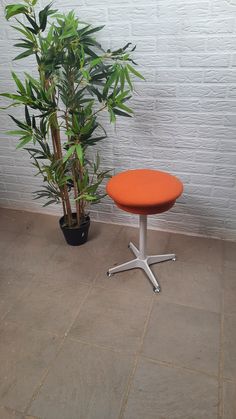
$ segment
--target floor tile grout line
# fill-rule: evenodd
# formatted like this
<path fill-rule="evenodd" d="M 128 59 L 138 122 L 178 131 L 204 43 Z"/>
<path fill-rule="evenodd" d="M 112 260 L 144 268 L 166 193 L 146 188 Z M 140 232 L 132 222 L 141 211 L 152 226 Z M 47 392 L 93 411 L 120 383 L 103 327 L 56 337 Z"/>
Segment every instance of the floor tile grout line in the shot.
<path fill-rule="evenodd" d="M 40 391 L 40 390 L 44 383 L 52 366 L 59 354 L 62 348 L 66 337 L 63 337 L 57 348 L 55 355 L 47 367 L 42 374 L 41 378 L 40 378 L 38 383 L 36 385 L 31 397 L 24 410 L 23 414 L 26 415 L 28 414 L 33 401 L 35 400 Z"/>
<path fill-rule="evenodd" d="M 226 383 L 236 384 L 236 378 L 234 379 L 235 378 L 231 378 L 223 376 L 223 381 L 228 382 Z"/>
<path fill-rule="evenodd" d="M 218 419 L 223 419 L 224 413 L 224 407 L 223 392 L 223 388 L 224 362 L 224 315 L 225 317 L 224 310 L 224 303 L 225 297 L 224 299 L 225 294 L 223 280 L 223 274 L 222 276 L 222 286 L 221 307 L 221 315 L 220 336 L 220 344 L 219 363 L 218 384 Z"/>
<path fill-rule="evenodd" d="M 126 390 L 123 397 L 120 410 L 119 419 L 123 419 L 125 411 L 128 401 L 131 388 L 136 370 L 138 365 L 139 359 L 143 344 L 146 333 L 150 319 L 154 303 L 154 299 L 156 295 L 153 295 L 151 299 L 149 308 L 145 322 L 140 342 L 139 347 L 135 356 L 133 368 L 128 379 L 127 384 Z"/>
<path fill-rule="evenodd" d="M 128 401 L 129 395 L 131 388 L 133 380 L 138 364 L 139 357 L 137 354 L 134 358 L 133 367 L 130 372 L 130 374 L 127 381 L 127 386 L 120 404 L 120 410 L 118 419 L 122 419 L 124 416 L 126 406 Z"/>
<path fill-rule="evenodd" d="M 156 298 L 160 298 L 160 300 L 163 296 L 164 300 L 162 301 L 158 301 L 162 304 L 166 303 L 171 304 L 177 305 L 183 307 L 191 308 L 209 313 L 221 315 L 221 309 L 220 311 L 216 311 L 205 309 L 207 308 L 198 307 L 194 305 L 188 305 L 177 302 L 174 302 L 168 299 L 163 295 L 161 294 L 164 294 L 164 291 L 161 291 L 161 293 L 157 295 L 156 294 Z M 96 285 L 94 282 L 94 288 L 108 289 L 106 288 L 108 287 L 98 284 L 100 285 Z M 125 289 L 120 290 L 120 289 L 118 290 L 125 293 L 129 293 L 133 291 Z M 153 292 L 150 284 L 150 295 Z M 144 298 L 152 298 L 147 295 L 145 295 Z M 147 277 L 144 277 L 144 281 L 146 279 L 147 281 Z M 162 288 L 163 290 L 163 285 Z"/>
<path fill-rule="evenodd" d="M 108 290 L 112 291 L 112 287 L 109 288 L 105 285 L 97 285 L 95 284 L 97 283 L 93 282 L 94 289 L 95 288 L 106 290 L 108 291 Z M 152 295 L 153 291 L 151 285 L 150 286 L 150 293 L 146 295 L 141 295 L 141 298 L 148 300 L 148 299 L 150 300 L 152 299 Z M 118 288 L 120 289 L 114 289 L 114 292 L 120 292 L 125 294 L 129 294 L 132 293 L 132 290 L 126 289 L 122 289 Z M 115 279 L 111 277 L 112 278 L 108 278 L 107 276 L 107 281 L 111 281 L 109 282 L 115 281 Z M 147 278 L 145 275 L 143 278 L 144 282 L 146 280 L 147 282 Z M 140 298 L 140 295 L 138 295 L 137 298 Z M 118 277 L 117 280 L 119 280 Z M 140 294 L 142 294 L 141 292 Z"/>
<path fill-rule="evenodd" d="M 194 374 L 200 374 L 218 380 L 218 374 L 212 374 L 203 370 L 199 370 L 183 366 L 183 365 L 173 363 L 165 361 L 155 359 L 148 357 L 144 355 L 140 355 L 140 358 L 150 362 L 154 364 L 157 364 L 164 367 L 178 370 L 187 371 Z"/>
<path fill-rule="evenodd" d="M 69 332 L 74 323 L 75 320 L 79 314 L 79 313 L 82 308 L 84 302 L 85 302 L 89 295 L 92 289 L 92 284 L 84 298 L 81 302 L 79 306 L 78 310 L 75 315 L 74 318 L 71 322 L 64 335 L 61 339 L 62 339 L 58 346 L 57 350 L 54 357 L 53 358 L 42 375 L 42 376 L 34 390 L 32 395 L 23 413 L 25 415 L 27 415 L 31 406 L 33 401 L 35 400 L 41 389 L 51 369 L 51 368 L 55 362 L 61 351 L 67 338 Z"/>
<path fill-rule="evenodd" d="M 17 414 L 22 416 L 22 418 L 21 419 L 23 418 L 24 413 L 21 411 L 20 411 L 17 409 L 4 405 L 0 404 L 0 408 L 4 408 L 5 409 L 11 413 L 15 413 L 13 414 L 17 413 Z M 35 419 L 40 419 L 38 418 L 37 418 Z M 4 419 L 3 417 L 2 419 Z"/>
<path fill-rule="evenodd" d="M 172 301 L 168 299 L 163 295 L 164 300 L 159 302 L 162 304 L 167 303 L 167 304 L 171 304 L 182 307 L 191 308 L 196 310 L 203 311 L 207 313 L 210 313 L 220 315 L 221 313 L 221 311 L 215 311 L 200 307 L 198 307 L 194 305 L 188 305 L 177 302 Z M 164 291 L 163 292 L 164 294 Z"/>
<path fill-rule="evenodd" d="M 17 320 L 13 320 L 9 319 L 11 320 L 5 320 L 3 321 L 9 324 L 13 324 L 31 331 L 33 331 L 47 334 L 51 336 L 60 339 L 64 339 L 62 338 L 66 335 L 63 333 L 64 334 L 59 334 L 55 332 L 50 331 L 46 329 L 35 327 L 37 328 L 30 326 L 24 324 L 26 323 L 22 323 L 15 321 Z"/>
<path fill-rule="evenodd" d="M 91 342 L 88 341 L 74 336 L 67 336 L 67 339 L 72 342 L 80 343 L 84 345 L 112 352 L 118 354 L 130 356 L 136 356 L 138 351 L 130 352 L 127 350 L 119 349 L 115 347 L 108 346 Z"/>

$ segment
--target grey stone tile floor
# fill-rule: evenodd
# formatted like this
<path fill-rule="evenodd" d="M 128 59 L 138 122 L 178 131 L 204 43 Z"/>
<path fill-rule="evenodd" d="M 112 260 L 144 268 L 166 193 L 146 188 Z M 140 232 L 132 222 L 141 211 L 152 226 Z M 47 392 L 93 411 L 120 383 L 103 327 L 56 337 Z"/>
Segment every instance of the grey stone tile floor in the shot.
<path fill-rule="evenodd" d="M 176 252 L 177 260 L 156 265 L 152 268 L 159 279 L 163 292 L 155 295 L 143 272 L 139 270 L 120 273 L 110 279 L 106 276 L 107 268 L 133 258 L 126 245 L 131 239 L 138 244 L 138 230 L 134 228 L 93 222 L 91 226 L 89 240 L 84 246 L 75 248 L 67 245 L 58 227 L 58 217 L 4 209 L 0 209 L 0 242 L 1 260 L 0 283 L 0 419 L 236 419 L 236 243 L 155 231 L 148 231 L 149 253 Z"/>

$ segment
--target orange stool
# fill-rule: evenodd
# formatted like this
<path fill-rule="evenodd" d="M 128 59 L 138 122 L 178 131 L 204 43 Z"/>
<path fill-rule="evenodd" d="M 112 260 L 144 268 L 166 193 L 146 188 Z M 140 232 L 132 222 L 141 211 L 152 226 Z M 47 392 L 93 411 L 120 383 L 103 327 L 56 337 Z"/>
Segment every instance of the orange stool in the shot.
<path fill-rule="evenodd" d="M 136 258 L 113 268 L 109 269 L 107 273 L 109 277 L 115 273 L 141 267 L 147 275 L 153 286 L 154 292 L 160 293 L 160 286 L 150 268 L 150 265 L 161 262 L 171 260 L 176 260 L 175 254 L 158 255 L 146 256 L 147 230 L 147 215 L 160 213 L 169 210 L 174 204 L 176 200 L 183 192 L 183 183 L 174 176 L 164 172 L 154 170 L 142 169 L 136 170 L 129 170 L 116 175 L 109 180 L 106 187 L 107 193 L 114 201 L 119 208 L 130 213 L 139 214 L 140 218 L 139 245 L 139 250 L 131 241 L 128 246 L 134 254 Z"/>

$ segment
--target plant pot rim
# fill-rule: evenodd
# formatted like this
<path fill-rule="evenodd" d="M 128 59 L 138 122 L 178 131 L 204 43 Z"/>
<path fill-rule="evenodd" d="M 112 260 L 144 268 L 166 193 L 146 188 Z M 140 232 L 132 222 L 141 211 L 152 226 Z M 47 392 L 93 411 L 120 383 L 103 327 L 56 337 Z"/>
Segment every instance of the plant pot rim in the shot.
<path fill-rule="evenodd" d="M 77 224 L 73 226 L 63 225 L 65 218 L 64 214 L 59 220 L 60 227 L 63 229 L 74 230 L 79 229 L 90 223 L 90 216 L 88 215 L 86 215 L 82 222 L 79 225 Z M 72 213 L 72 217 L 76 215 L 76 213 Z"/>

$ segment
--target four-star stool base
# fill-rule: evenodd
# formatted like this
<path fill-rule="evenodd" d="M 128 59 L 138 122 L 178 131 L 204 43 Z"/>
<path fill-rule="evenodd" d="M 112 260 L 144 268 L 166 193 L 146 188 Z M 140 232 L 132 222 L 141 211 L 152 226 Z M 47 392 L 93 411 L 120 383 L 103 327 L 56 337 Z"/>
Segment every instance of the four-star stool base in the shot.
<path fill-rule="evenodd" d="M 171 260 L 175 261 L 176 257 L 175 254 L 156 255 L 146 256 L 147 233 L 147 215 L 140 215 L 139 244 L 139 250 L 131 241 L 128 246 L 133 253 L 136 257 L 135 259 L 109 269 L 107 274 L 110 278 L 114 274 L 120 272 L 137 268 L 141 268 L 145 272 L 153 287 L 155 293 L 160 293 L 160 286 L 149 265 Z"/>

